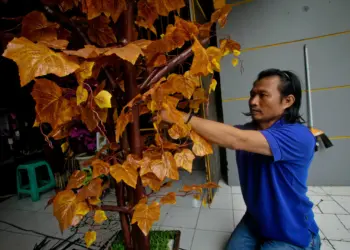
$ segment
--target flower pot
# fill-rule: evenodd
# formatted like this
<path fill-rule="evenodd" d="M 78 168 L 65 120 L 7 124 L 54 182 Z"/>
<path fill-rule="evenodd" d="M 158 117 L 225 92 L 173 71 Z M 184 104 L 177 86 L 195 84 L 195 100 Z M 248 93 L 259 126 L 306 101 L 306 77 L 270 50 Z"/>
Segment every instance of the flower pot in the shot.
<path fill-rule="evenodd" d="M 75 159 L 79 162 L 79 166 L 81 170 L 88 167 L 90 166 L 85 166 L 84 163 L 89 160 L 93 157 L 95 156 L 93 155 L 89 155 L 86 153 L 81 153 L 83 154 L 79 154 L 75 156 Z"/>

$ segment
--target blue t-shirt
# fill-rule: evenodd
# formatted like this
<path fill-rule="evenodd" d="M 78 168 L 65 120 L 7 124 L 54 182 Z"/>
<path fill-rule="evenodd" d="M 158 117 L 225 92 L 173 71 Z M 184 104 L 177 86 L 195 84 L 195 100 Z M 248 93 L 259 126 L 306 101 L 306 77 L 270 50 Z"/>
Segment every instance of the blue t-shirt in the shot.
<path fill-rule="evenodd" d="M 260 131 L 266 138 L 270 146 L 273 156 L 266 156 L 239 150 L 236 152 L 236 156 L 241 187 L 244 200 L 247 206 L 247 214 L 248 226 L 260 236 L 264 240 L 274 240 L 281 241 L 303 247 L 307 247 L 311 240 L 311 232 L 318 235 L 318 229 L 312 209 L 313 205 L 306 195 L 308 170 L 314 155 L 315 141 L 314 137 L 308 128 L 299 123 L 293 124 L 286 123 L 284 120 L 279 120 L 268 129 Z M 236 126 L 241 129 L 255 129 L 251 123 L 243 126 Z"/>

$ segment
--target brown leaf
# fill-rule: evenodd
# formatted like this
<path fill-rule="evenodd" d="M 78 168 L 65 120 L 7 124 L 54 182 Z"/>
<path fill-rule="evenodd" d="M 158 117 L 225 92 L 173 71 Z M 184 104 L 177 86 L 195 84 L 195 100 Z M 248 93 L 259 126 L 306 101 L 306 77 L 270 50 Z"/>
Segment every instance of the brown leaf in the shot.
<path fill-rule="evenodd" d="M 176 204 L 176 193 L 174 192 L 169 192 L 169 193 L 161 198 L 160 203 L 163 204 Z"/>
<path fill-rule="evenodd" d="M 59 192 L 56 196 L 53 203 L 53 208 L 54 212 L 53 213 L 54 215 L 57 219 L 58 220 L 61 231 L 62 232 L 69 227 L 72 223 L 73 218 L 75 215 L 77 207 L 77 200 L 75 195 L 73 191 L 69 190 L 64 190 L 66 191 Z"/>
<path fill-rule="evenodd" d="M 149 167 L 151 160 L 150 158 L 146 157 L 145 157 L 141 159 L 137 156 L 132 154 L 128 154 L 127 157 L 126 162 L 127 162 L 136 170 L 141 169 L 140 175 L 141 175 L 142 169 Z"/>
<path fill-rule="evenodd" d="M 149 25 L 144 19 L 140 18 L 138 18 L 135 22 L 136 25 L 140 27 L 142 27 L 146 29 L 148 29 L 154 33 L 156 36 L 157 34 L 156 28 L 152 25 Z"/>
<path fill-rule="evenodd" d="M 91 59 L 99 57 L 102 54 L 109 49 L 105 48 L 96 48 L 95 46 L 91 45 L 85 45 L 84 48 L 77 50 L 64 50 L 63 53 L 74 56 L 82 57 L 86 59 Z"/>
<path fill-rule="evenodd" d="M 21 34 L 33 42 L 44 41 L 48 41 L 57 40 L 57 28 L 59 28 L 59 24 L 55 23 L 48 22 L 45 16 L 42 12 L 36 11 L 32 11 L 23 18 L 22 23 L 22 29 Z"/>
<path fill-rule="evenodd" d="M 99 159 L 95 159 L 91 164 L 93 168 L 93 171 L 92 178 L 96 178 L 102 175 L 107 175 L 109 174 L 110 164 Z"/>
<path fill-rule="evenodd" d="M 177 28 L 176 32 L 179 32 L 179 36 L 181 36 L 186 40 L 184 41 L 188 41 L 192 39 L 192 36 L 197 36 L 199 33 L 198 27 L 193 23 L 188 21 L 186 21 L 181 18 L 177 16 L 175 16 L 175 27 Z"/>
<path fill-rule="evenodd" d="M 122 180 L 128 185 L 134 188 L 136 188 L 137 180 L 138 176 L 138 172 L 136 171 L 132 165 L 127 162 L 124 162 L 123 165 L 117 164 L 111 166 L 110 171 L 111 176 L 118 182 L 122 181 Z"/>
<path fill-rule="evenodd" d="M 95 64 L 95 62 L 85 61 L 81 64 L 80 63 L 80 67 L 75 73 L 76 77 L 79 84 L 84 84 L 85 80 L 91 78 L 93 73 L 93 68 Z"/>
<path fill-rule="evenodd" d="M 221 39 L 220 42 L 220 49 L 223 56 L 224 56 L 230 53 L 234 53 L 235 50 L 240 51 L 241 48 L 240 44 L 233 40 L 229 39 Z"/>
<path fill-rule="evenodd" d="M 161 182 L 157 177 L 155 174 L 151 173 L 144 174 L 146 175 L 141 176 L 142 183 L 144 187 L 149 186 L 152 190 L 157 191 L 159 191 L 161 186 Z"/>
<path fill-rule="evenodd" d="M 89 184 L 80 189 L 77 195 L 77 200 L 79 201 L 83 201 L 88 198 L 91 197 L 100 197 L 102 192 L 102 179 L 98 178 L 91 180 Z"/>
<path fill-rule="evenodd" d="M 153 173 L 162 181 L 167 177 L 174 180 L 178 180 L 179 178 L 179 174 L 174 157 L 173 156 L 170 152 L 166 152 L 162 155 L 162 159 L 152 160 L 151 163 L 150 167 Z"/>
<path fill-rule="evenodd" d="M 230 5 L 224 5 L 223 7 L 217 10 L 212 14 L 211 18 L 211 22 L 213 23 L 218 22 L 221 28 L 225 26 L 227 19 L 228 14 L 231 12 L 232 8 L 232 6 Z"/>
<path fill-rule="evenodd" d="M 88 19 L 90 20 L 101 15 L 103 12 L 107 17 L 111 16 L 113 21 L 116 22 L 119 18 L 120 14 L 125 10 L 126 10 L 126 1 L 124 0 L 83 0 L 82 3 L 82 11 L 87 14 Z"/>
<path fill-rule="evenodd" d="M 172 86 L 172 90 L 170 94 L 179 93 L 181 93 L 185 98 L 190 99 L 196 87 L 197 83 L 190 77 L 186 77 L 181 75 L 175 74 L 171 74 L 167 79 L 167 84 L 171 84 Z"/>
<path fill-rule="evenodd" d="M 215 9 L 219 9 L 225 6 L 226 4 L 226 0 L 214 0 L 214 7 Z"/>
<path fill-rule="evenodd" d="M 141 0 L 137 2 L 138 13 L 138 17 L 142 18 L 141 22 L 143 25 L 143 27 L 147 28 L 152 29 L 154 21 L 158 18 L 158 15 L 156 7 L 154 3 L 154 2 L 149 1 L 145 0 Z M 140 22 L 140 21 L 141 20 L 137 21 Z"/>
<path fill-rule="evenodd" d="M 76 103 L 72 100 L 69 101 L 62 96 L 62 89 L 52 81 L 43 78 L 38 80 L 37 79 L 32 91 L 32 95 L 36 103 L 35 109 L 38 116 L 41 122 L 46 122 L 50 124 L 54 130 L 59 126 L 68 122 L 79 113 L 77 109 Z"/>
<path fill-rule="evenodd" d="M 69 136 L 70 131 L 75 123 L 74 121 L 70 121 L 70 122 L 65 123 L 52 130 L 49 134 L 48 137 L 51 137 L 55 139 L 55 140 L 59 140 Z M 38 120 L 38 117 L 37 118 Z"/>
<path fill-rule="evenodd" d="M 188 136 L 189 132 L 190 132 L 190 128 L 187 124 L 181 123 L 176 123 L 172 125 L 172 126 L 168 131 L 169 136 L 174 139 L 177 139 L 182 138 Z"/>
<path fill-rule="evenodd" d="M 59 5 L 61 8 L 63 12 L 65 12 L 72 9 L 73 8 L 79 5 L 79 0 L 61 0 L 59 4 Z"/>
<path fill-rule="evenodd" d="M 71 176 L 66 187 L 66 190 L 80 188 L 82 186 L 83 186 L 85 180 L 87 176 L 85 172 L 80 170 L 76 170 Z"/>
<path fill-rule="evenodd" d="M 128 123 L 132 121 L 132 113 L 130 112 L 125 113 L 123 109 L 117 120 L 116 125 L 116 141 L 118 142 L 120 137 L 124 131 Z"/>
<path fill-rule="evenodd" d="M 212 22 L 206 22 L 208 23 L 201 24 L 197 24 L 198 30 L 199 28 L 199 33 L 198 37 L 201 38 L 205 38 L 210 36 L 211 28 L 213 24 Z"/>
<path fill-rule="evenodd" d="M 50 48 L 63 50 L 66 49 L 69 43 L 69 41 L 65 40 L 52 40 L 48 41 L 40 41 L 39 43 L 44 45 Z"/>
<path fill-rule="evenodd" d="M 190 173 L 192 173 L 192 169 L 193 161 L 195 158 L 195 157 L 191 150 L 187 149 L 183 149 L 180 153 L 176 153 L 174 157 L 176 162 L 177 167 L 181 167 L 188 171 Z"/>
<path fill-rule="evenodd" d="M 135 209 L 133 215 L 131 223 L 133 224 L 137 222 L 138 225 L 142 232 L 147 236 L 154 222 L 159 220 L 160 214 L 160 207 L 159 203 L 155 202 L 154 201 L 151 205 L 143 204 L 144 203 L 138 204 L 133 208 Z"/>
<path fill-rule="evenodd" d="M 191 130 L 190 136 L 194 144 L 192 150 L 195 155 L 200 156 L 204 156 L 213 153 L 212 146 L 203 138 L 199 136 L 196 132 L 192 131 Z"/>
<path fill-rule="evenodd" d="M 189 192 L 194 191 L 202 193 L 200 192 L 202 192 L 202 188 L 201 185 L 198 185 L 195 184 L 191 185 L 184 185 L 182 189 L 183 192 Z"/>
<path fill-rule="evenodd" d="M 142 49 L 138 46 L 132 43 L 130 43 L 123 47 L 113 47 L 108 49 L 104 54 L 105 55 L 110 55 L 114 54 L 123 59 L 130 62 L 130 63 L 134 64 L 137 62 L 136 61 L 140 55 L 143 55 Z"/>
<path fill-rule="evenodd" d="M 174 10 L 178 10 L 183 7 L 185 7 L 185 3 L 184 0 L 151 0 L 147 1 L 155 5 L 156 9 L 158 14 L 164 16 L 168 16 L 170 12 Z"/>
<path fill-rule="evenodd" d="M 105 47 L 109 44 L 115 43 L 118 41 L 117 40 L 112 29 L 109 25 L 110 19 L 105 16 L 100 16 L 88 21 L 88 36 L 92 42 L 97 44 L 103 47 Z"/>
<path fill-rule="evenodd" d="M 90 210 L 88 204 L 84 201 L 82 202 L 80 202 L 77 204 L 76 215 L 80 215 L 85 216 Z"/>
<path fill-rule="evenodd" d="M 5 57 L 11 59 L 17 63 L 19 69 L 19 73 L 21 82 L 21 86 L 25 86 L 27 84 L 36 77 L 46 75 L 51 73 L 61 77 L 71 74 L 79 68 L 79 65 L 71 59 L 67 57 L 61 53 L 56 53 L 49 49 L 45 46 L 41 44 L 35 44 L 23 37 L 19 38 L 14 38 L 8 45 L 3 55 Z"/>
<path fill-rule="evenodd" d="M 207 182 L 209 183 L 202 184 L 201 187 L 204 188 L 220 188 L 220 187 L 217 183 L 211 182 Z"/>
<path fill-rule="evenodd" d="M 87 248 L 89 248 L 96 240 L 96 232 L 94 231 L 88 231 L 87 233 L 86 231 L 84 238 Z"/>

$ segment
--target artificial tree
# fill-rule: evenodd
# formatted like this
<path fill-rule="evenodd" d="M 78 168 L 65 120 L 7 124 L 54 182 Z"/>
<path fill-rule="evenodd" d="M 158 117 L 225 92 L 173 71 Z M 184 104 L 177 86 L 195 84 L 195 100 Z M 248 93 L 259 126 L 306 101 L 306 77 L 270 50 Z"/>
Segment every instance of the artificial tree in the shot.
<path fill-rule="evenodd" d="M 180 109 L 198 112 L 200 105 L 208 103 L 208 94 L 216 89 L 216 81 L 213 77 L 214 71 L 219 71 L 221 57 L 233 53 L 233 65 L 237 65 L 240 45 L 228 38 L 220 40 L 220 48 L 212 46 L 205 48 L 209 41 L 213 24 L 217 22 L 222 28 L 232 7 L 216 0 L 216 9 L 208 23 L 200 24 L 184 20 L 178 16 L 180 9 L 186 7 L 183 0 L 42 0 L 39 10 L 33 11 L 21 18 L 21 31 L 9 42 L 3 56 L 17 62 L 21 86 L 33 84 L 32 95 L 36 103 L 36 119 L 34 127 L 48 122 L 52 128 L 50 134 L 44 135 L 49 143 L 49 137 L 63 141 L 66 149 L 66 139 L 75 124 L 82 123 L 91 131 L 98 131 L 108 138 L 108 144 L 98 152 L 90 162 L 92 170 L 77 170 L 71 176 L 65 190 L 57 193 L 53 200 L 53 209 L 62 231 L 78 223 L 88 212 L 93 211 L 95 223 L 102 223 L 106 218 L 105 210 L 119 212 L 126 249 L 149 249 L 148 235 L 153 223 L 159 219 L 161 204 L 175 204 L 177 195 L 194 195 L 197 199 L 204 188 L 218 187 L 213 183 L 183 186 L 180 194 L 172 192 L 165 195 L 156 194 L 161 189 L 170 185 L 168 179 L 179 180 L 179 167 L 192 172 L 192 162 L 196 156 L 204 156 L 212 153 L 211 145 L 184 123 Z M 152 114 L 155 133 L 153 143 L 144 143 L 140 134 L 140 116 Z M 110 180 L 115 180 L 116 205 L 101 205 L 100 197 L 104 189 L 109 187 Z M 158 34 L 154 24 L 160 16 L 171 16 L 176 22 L 167 26 L 164 34 Z M 160 110 L 166 110 L 171 119 L 178 121 L 170 127 L 162 124 Z M 200 76 L 213 76 L 208 90 L 201 86 Z M 90 230 L 85 236 L 87 247 L 96 240 L 96 232 Z M 191 63 L 190 69 L 180 74 L 171 73 L 187 62 Z"/>

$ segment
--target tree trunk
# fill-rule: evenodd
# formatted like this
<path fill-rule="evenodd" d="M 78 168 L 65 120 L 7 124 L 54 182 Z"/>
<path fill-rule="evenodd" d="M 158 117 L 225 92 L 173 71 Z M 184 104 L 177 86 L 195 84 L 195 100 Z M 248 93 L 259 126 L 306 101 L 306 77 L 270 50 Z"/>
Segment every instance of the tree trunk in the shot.
<path fill-rule="evenodd" d="M 128 137 L 131 153 L 136 155 L 142 157 L 141 139 L 140 132 L 139 106 L 135 106 L 132 111 L 133 119 L 133 123 L 128 125 Z M 125 77 L 124 79 L 126 96 L 127 96 L 127 101 L 129 101 L 135 97 L 140 92 L 136 80 L 136 70 L 134 66 L 126 60 L 123 64 L 123 68 Z M 127 42 L 130 42 L 136 40 L 133 30 L 134 26 L 135 1 L 129 1 L 127 8 L 122 18 L 123 36 Z M 137 225 L 135 223 L 132 227 L 132 234 L 134 246 L 134 250 L 150 250 L 149 237 L 144 235 Z M 139 176 L 137 183 L 136 189 L 134 190 L 133 201 L 132 201 L 134 205 L 138 203 L 140 199 L 144 197 L 145 193 L 144 189 L 142 185 L 140 177 Z"/>

